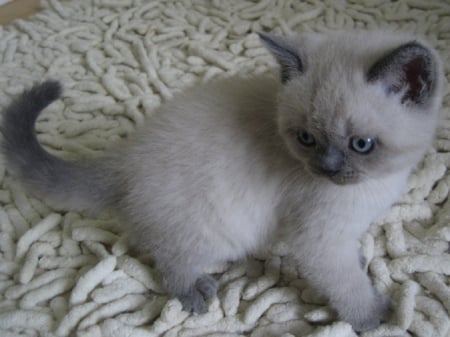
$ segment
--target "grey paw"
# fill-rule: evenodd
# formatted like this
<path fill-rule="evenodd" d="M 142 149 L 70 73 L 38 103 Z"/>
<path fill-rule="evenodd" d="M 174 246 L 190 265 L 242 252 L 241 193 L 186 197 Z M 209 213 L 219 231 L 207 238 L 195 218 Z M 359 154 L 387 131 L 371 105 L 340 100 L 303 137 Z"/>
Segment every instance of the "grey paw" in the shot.
<path fill-rule="evenodd" d="M 217 293 L 218 288 L 217 283 L 214 278 L 208 275 L 203 275 L 203 276 L 199 278 L 196 282 L 195 286 L 205 299 L 206 300 L 208 300 L 214 297 Z"/>
<path fill-rule="evenodd" d="M 200 314 L 206 313 L 208 310 L 208 306 L 207 301 L 216 295 L 217 291 L 217 284 L 215 280 L 211 277 L 206 274 L 198 279 L 193 287 L 189 291 L 182 295 L 178 296 L 178 298 L 182 304 L 183 310 Z"/>
<path fill-rule="evenodd" d="M 339 318 L 350 323 L 355 331 L 362 332 L 376 328 L 389 317 L 392 311 L 392 303 L 389 298 L 383 295 L 379 295 L 377 294 L 371 302 L 361 306 L 357 307 L 350 305 L 344 308 L 338 309 Z"/>

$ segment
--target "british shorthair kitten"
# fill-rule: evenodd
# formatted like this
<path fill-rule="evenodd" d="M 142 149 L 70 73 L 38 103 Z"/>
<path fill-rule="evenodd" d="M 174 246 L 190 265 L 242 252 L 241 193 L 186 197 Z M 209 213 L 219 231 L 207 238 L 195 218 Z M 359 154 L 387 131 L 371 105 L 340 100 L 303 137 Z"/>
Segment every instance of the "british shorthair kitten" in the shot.
<path fill-rule="evenodd" d="M 100 158 L 88 158 L 75 162 L 66 161 L 49 154 L 37 141 L 33 125 L 41 111 L 61 96 L 61 85 L 55 81 L 47 81 L 32 87 L 12 102 L 3 115 L 3 151 L 10 169 L 29 190 L 57 205 L 77 210 L 116 209 L 128 233 L 131 245 L 152 255 L 162 273 L 167 290 L 180 299 L 185 310 L 201 313 L 207 312 L 207 300 L 216 295 L 217 288 L 215 280 L 205 273 L 205 267 L 250 255 L 275 237 L 287 243 L 305 278 L 326 297 L 341 319 L 351 323 L 358 332 L 375 327 L 384 319 L 389 307 L 389 300 L 375 291 L 368 276 L 360 266 L 359 240 L 371 222 L 382 215 L 405 191 L 408 176 L 430 146 L 437 122 L 442 95 L 443 70 L 437 54 L 426 42 L 398 33 L 372 32 L 345 32 L 326 35 L 310 33 L 286 37 L 260 33 L 262 42 L 278 61 L 281 72 L 280 80 L 264 75 L 246 79 L 237 77 L 220 80 L 190 89 L 160 107 L 155 115 L 130 138 L 114 146 Z"/>

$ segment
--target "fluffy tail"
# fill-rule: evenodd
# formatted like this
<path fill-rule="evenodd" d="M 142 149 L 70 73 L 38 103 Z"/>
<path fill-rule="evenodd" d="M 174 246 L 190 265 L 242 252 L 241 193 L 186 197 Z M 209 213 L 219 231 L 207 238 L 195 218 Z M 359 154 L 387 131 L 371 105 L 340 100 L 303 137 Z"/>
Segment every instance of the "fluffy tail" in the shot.
<path fill-rule="evenodd" d="M 72 209 L 96 211 L 110 206 L 113 198 L 114 188 L 108 184 L 107 180 L 111 175 L 107 166 L 100 160 L 96 160 L 80 162 L 67 162 L 48 153 L 38 142 L 34 129 L 35 122 L 41 111 L 61 96 L 62 90 L 59 82 L 49 80 L 31 88 L 14 100 L 4 112 L 3 117 L 3 124 L 1 128 L 3 136 L 2 149 L 8 167 L 32 193 L 49 200 L 54 206 Z"/>

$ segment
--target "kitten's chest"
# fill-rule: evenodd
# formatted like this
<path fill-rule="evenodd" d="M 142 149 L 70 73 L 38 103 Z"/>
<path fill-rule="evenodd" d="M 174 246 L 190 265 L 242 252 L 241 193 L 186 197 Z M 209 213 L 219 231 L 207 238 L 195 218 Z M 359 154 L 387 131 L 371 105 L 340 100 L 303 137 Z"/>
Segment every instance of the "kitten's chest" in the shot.
<path fill-rule="evenodd" d="M 220 225 L 218 229 L 223 238 L 227 238 L 236 248 L 241 247 L 247 247 L 246 250 L 251 251 L 258 248 L 267 238 L 273 230 L 277 222 L 276 211 L 276 206 L 280 199 L 279 188 L 279 181 L 276 176 L 271 176 L 260 170 L 255 169 L 250 172 L 243 172 L 250 169 L 248 167 L 235 170 L 231 169 L 227 173 L 227 178 L 219 176 L 214 177 L 213 188 L 208 191 L 208 199 L 212 201 L 215 213 L 218 219 L 218 223 L 222 224 L 223 231 L 220 230 Z"/>
<path fill-rule="evenodd" d="M 406 178 L 402 177 L 391 177 L 375 182 L 369 182 L 357 185 L 345 185 L 341 186 L 330 183 L 320 184 L 314 181 L 304 181 L 302 185 L 292 189 L 291 195 L 287 200 L 287 205 L 284 210 L 288 216 L 289 230 L 310 231 L 315 231 L 319 234 L 325 232 L 329 232 L 338 235 L 358 237 L 367 230 L 370 224 L 385 214 L 389 208 L 401 195 L 404 190 Z"/>

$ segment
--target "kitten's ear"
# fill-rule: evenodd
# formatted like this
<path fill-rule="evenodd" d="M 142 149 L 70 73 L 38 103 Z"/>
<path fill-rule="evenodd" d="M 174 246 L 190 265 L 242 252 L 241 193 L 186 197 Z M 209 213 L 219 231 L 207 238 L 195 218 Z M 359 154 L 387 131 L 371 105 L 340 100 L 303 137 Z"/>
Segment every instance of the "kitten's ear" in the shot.
<path fill-rule="evenodd" d="M 265 46 L 274 56 L 280 65 L 281 69 L 281 79 L 282 83 L 286 83 L 293 75 L 303 73 L 304 69 L 304 64 L 302 61 L 297 48 L 295 47 L 295 43 L 290 39 L 286 37 L 269 34 L 260 32 L 258 34 L 261 40 Z"/>
<path fill-rule="evenodd" d="M 429 49 L 416 42 L 411 42 L 397 48 L 376 62 L 370 69 L 367 74 L 367 78 L 368 82 L 380 82 L 384 90 L 387 95 L 400 95 L 402 104 L 406 102 L 411 102 L 418 105 L 425 104 L 432 95 L 436 86 L 437 77 L 436 62 L 432 53 Z"/>

